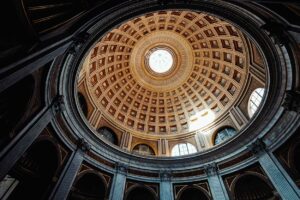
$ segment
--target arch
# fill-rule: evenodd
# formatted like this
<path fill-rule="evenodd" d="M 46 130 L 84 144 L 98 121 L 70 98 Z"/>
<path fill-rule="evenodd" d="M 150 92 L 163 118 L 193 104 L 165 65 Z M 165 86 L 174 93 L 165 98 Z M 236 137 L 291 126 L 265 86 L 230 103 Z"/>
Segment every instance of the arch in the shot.
<path fill-rule="evenodd" d="M 133 187 L 128 190 L 124 199 L 127 200 L 156 200 L 158 199 L 153 191 L 145 186 L 139 185 L 134 187 Z"/>
<path fill-rule="evenodd" d="M 228 126 L 224 127 L 223 127 L 217 130 L 214 135 L 213 140 L 213 144 L 216 145 L 217 145 L 227 140 L 236 134 L 237 132 L 235 128 Z"/>
<path fill-rule="evenodd" d="M 14 85 L 10 87 L 0 94 L 0 122 L 1 120 L 0 127 L 1 131 L 0 138 L 0 148 L 6 145 L 14 133 L 12 133 L 16 128 L 18 124 L 22 118 L 25 114 L 29 105 L 34 92 L 35 85 L 35 81 L 33 75 L 29 75 Z"/>
<path fill-rule="evenodd" d="M 21 159 L 19 160 L 10 173 L 10 175 L 20 181 L 19 185 L 15 189 L 12 193 L 9 199 L 42 199 L 48 196 L 54 184 L 52 181 L 57 172 L 58 168 L 60 164 L 59 153 L 56 146 L 53 142 L 49 140 L 44 139 L 34 143 L 27 151 Z"/>
<path fill-rule="evenodd" d="M 248 101 L 248 114 L 250 118 L 253 116 L 259 107 L 264 96 L 265 90 L 264 88 L 256 88 L 251 94 Z"/>
<path fill-rule="evenodd" d="M 96 173 L 90 171 L 83 174 L 79 177 L 78 178 L 74 185 L 72 190 L 68 198 L 70 200 L 80 200 L 84 199 L 91 200 L 104 200 L 106 195 L 107 190 L 105 182 L 101 176 Z"/>
<path fill-rule="evenodd" d="M 190 143 L 186 142 L 185 143 L 181 143 L 177 144 L 174 146 L 173 147 L 171 153 L 172 156 L 179 156 L 191 154 L 196 153 L 197 151 L 196 147 Z"/>
<path fill-rule="evenodd" d="M 88 105 L 86 100 L 84 96 L 81 92 L 78 92 L 78 99 L 80 107 L 85 117 L 89 116 L 88 115 Z"/>
<path fill-rule="evenodd" d="M 210 200 L 210 198 L 206 191 L 201 188 L 197 187 L 187 187 L 183 189 L 178 196 L 177 200 Z"/>
<path fill-rule="evenodd" d="M 233 195 L 235 200 L 257 200 L 270 199 L 274 200 L 279 199 L 272 187 L 267 181 L 267 180 L 257 175 L 251 173 L 247 173 L 234 180 L 232 187 Z"/>
<path fill-rule="evenodd" d="M 136 144 L 132 150 L 133 154 L 134 153 L 145 155 L 155 155 L 155 150 L 154 152 L 153 148 L 146 144 L 137 144 L 137 146 Z"/>
<path fill-rule="evenodd" d="M 97 131 L 100 135 L 101 138 L 105 138 L 105 140 L 106 140 L 113 144 L 118 145 L 118 139 L 115 132 L 110 128 L 108 127 L 100 127 Z"/>

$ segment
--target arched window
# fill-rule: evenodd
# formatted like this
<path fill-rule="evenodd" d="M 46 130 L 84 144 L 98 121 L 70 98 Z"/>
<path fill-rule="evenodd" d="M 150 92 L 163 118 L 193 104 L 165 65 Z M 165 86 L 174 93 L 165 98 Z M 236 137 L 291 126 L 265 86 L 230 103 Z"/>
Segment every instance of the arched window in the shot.
<path fill-rule="evenodd" d="M 116 134 L 115 135 L 114 131 L 107 127 L 102 127 L 97 130 L 97 131 L 99 134 L 101 138 L 103 138 L 113 144 L 118 145 L 118 140 Z"/>
<path fill-rule="evenodd" d="M 254 90 L 250 96 L 248 104 L 248 111 L 249 117 L 252 117 L 257 110 L 261 102 L 264 95 L 264 93 L 265 89 L 263 88 L 258 88 Z"/>
<path fill-rule="evenodd" d="M 175 145 L 172 149 L 172 156 L 179 156 L 186 155 L 194 153 L 198 152 L 197 151 L 194 145 L 193 145 L 189 143 L 182 143 Z"/>
<path fill-rule="evenodd" d="M 149 145 L 143 144 L 139 144 L 135 146 L 132 151 L 134 153 L 145 155 L 155 155 L 154 151 Z"/>
<path fill-rule="evenodd" d="M 236 134 L 236 130 L 235 129 L 230 127 L 225 127 L 227 128 L 224 128 L 218 131 L 216 134 L 214 141 L 214 145 L 220 144 L 221 143 L 228 139 Z"/>

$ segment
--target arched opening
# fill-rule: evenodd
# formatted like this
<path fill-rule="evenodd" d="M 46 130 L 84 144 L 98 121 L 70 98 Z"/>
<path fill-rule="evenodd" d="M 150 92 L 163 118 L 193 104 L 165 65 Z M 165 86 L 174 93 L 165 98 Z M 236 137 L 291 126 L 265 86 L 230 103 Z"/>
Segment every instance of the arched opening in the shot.
<path fill-rule="evenodd" d="M 13 168 L 10 173 L 11 176 L 19 181 L 19 183 L 8 199 L 10 200 L 27 199 L 47 199 L 52 188 L 54 184 L 52 181 L 54 177 L 59 165 L 58 152 L 54 144 L 47 140 L 42 140 L 32 145 L 28 151 L 24 154 Z"/>
<path fill-rule="evenodd" d="M 85 98 L 82 93 L 79 92 L 78 94 L 78 98 L 80 106 L 80 107 L 82 111 L 86 118 L 88 115 L 88 106 L 86 101 Z"/>
<path fill-rule="evenodd" d="M 197 152 L 197 150 L 195 146 L 191 144 L 186 142 L 187 143 L 183 143 L 177 144 L 172 148 L 172 152 L 171 155 L 174 156 L 180 156 L 185 155 L 192 154 Z"/>
<path fill-rule="evenodd" d="M 132 151 L 134 153 L 144 155 L 155 155 L 155 152 L 154 151 L 149 145 L 145 144 L 139 144 L 135 146 Z"/>
<path fill-rule="evenodd" d="M 204 193 L 205 192 L 200 190 L 200 189 L 192 187 L 193 188 L 188 188 L 183 191 L 178 199 L 179 200 L 209 200 L 209 199 L 208 195 Z"/>
<path fill-rule="evenodd" d="M 257 176 L 253 175 L 245 175 L 240 178 L 237 181 L 234 188 L 234 194 L 235 200 L 272 200 L 279 199 L 279 198 L 275 196 L 273 189 L 261 178 Z"/>
<path fill-rule="evenodd" d="M 219 129 L 216 133 L 213 141 L 214 145 L 217 145 L 227 140 L 233 136 L 237 133 L 236 129 L 235 129 L 231 127 L 227 127 Z"/>
<path fill-rule="evenodd" d="M 15 135 L 12 133 L 16 128 L 18 123 L 28 109 L 27 108 L 34 91 L 35 81 L 32 75 L 26 77 L 14 85 L 10 87 L 0 94 L 0 128 L 1 132 L 0 137 L 0 148 L 6 145 L 10 139 Z"/>
<path fill-rule="evenodd" d="M 113 144 L 118 145 L 118 140 L 116 135 L 114 131 L 111 129 L 107 127 L 102 127 L 97 130 L 97 131 L 99 134 L 101 138 L 103 138 Z"/>
<path fill-rule="evenodd" d="M 106 190 L 105 183 L 104 185 L 103 181 L 99 175 L 92 173 L 87 173 L 80 177 L 73 187 L 68 199 L 71 200 L 84 200 L 82 199 L 89 200 L 102 200 L 105 198 Z"/>
<path fill-rule="evenodd" d="M 155 200 L 157 199 L 153 193 L 148 189 L 144 187 L 137 187 L 133 189 L 127 194 L 126 200 Z"/>
<path fill-rule="evenodd" d="M 255 113 L 260 105 L 264 95 L 265 89 L 263 88 L 259 88 L 255 89 L 251 94 L 248 102 L 248 113 L 249 117 L 252 117 Z"/>

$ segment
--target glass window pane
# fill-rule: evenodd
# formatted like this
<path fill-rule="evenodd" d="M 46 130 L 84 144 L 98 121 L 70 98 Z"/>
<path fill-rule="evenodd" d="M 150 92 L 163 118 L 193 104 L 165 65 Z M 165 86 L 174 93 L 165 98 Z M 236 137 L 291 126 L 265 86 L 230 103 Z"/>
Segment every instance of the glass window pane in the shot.
<path fill-rule="evenodd" d="M 176 145 L 175 145 L 172 150 L 172 156 L 180 156 L 190 154 L 198 152 L 197 151 L 194 145 L 193 145 L 189 143 L 181 143 Z"/>
<path fill-rule="evenodd" d="M 265 89 L 263 88 L 258 88 L 254 90 L 250 96 L 248 104 L 248 113 L 251 118 L 257 110 L 262 100 L 264 93 Z"/>

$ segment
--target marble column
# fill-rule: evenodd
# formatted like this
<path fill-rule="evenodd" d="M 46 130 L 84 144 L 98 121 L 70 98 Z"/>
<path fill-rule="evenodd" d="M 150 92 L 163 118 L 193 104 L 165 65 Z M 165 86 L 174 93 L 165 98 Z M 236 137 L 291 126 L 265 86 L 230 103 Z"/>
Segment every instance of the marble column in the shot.
<path fill-rule="evenodd" d="M 67 198 L 70 190 L 72 186 L 84 158 L 85 153 L 90 150 L 90 145 L 83 139 L 79 139 L 78 142 L 76 151 L 74 151 L 68 162 L 65 167 L 49 199 L 54 200 L 68 199 Z"/>
<path fill-rule="evenodd" d="M 37 117 L 32 120 L 21 132 L 17 134 L 15 139 L 4 149 L 1 151 L 0 158 L 0 181 L 6 176 L 9 171 L 35 140 L 49 123 L 56 114 L 62 112 L 64 108 L 63 96 L 57 96 L 51 104 L 47 107 L 42 110 Z"/>
<path fill-rule="evenodd" d="M 160 173 L 160 175 L 161 180 L 160 183 L 160 200 L 173 200 L 174 198 L 173 190 L 173 186 L 171 180 L 171 173 L 167 172 L 164 172 Z"/>
<path fill-rule="evenodd" d="M 223 181 L 221 177 L 219 176 L 217 166 L 214 164 L 210 164 L 206 166 L 205 167 L 205 171 L 207 175 L 208 182 L 209 184 L 210 190 L 212 194 L 213 199 L 218 200 L 229 200 L 229 196 L 228 195 Z"/>
<path fill-rule="evenodd" d="M 119 164 L 116 167 L 116 171 L 114 175 L 111 189 L 109 197 L 109 200 L 123 200 L 124 193 L 125 189 L 126 180 L 127 172 L 127 166 Z"/>
<path fill-rule="evenodd" d="M 261 166 L 262 167 L 279 194 L 282 198 L 282 199 L 289 200 L 300 199 L 300 195 L 299 190 L 296 185 L 289 176 L 284 170 L 283 168 L 279 163 L 273 154 L 267 150 L 266 146 L 262 140 L 257 140 L 248 147 L 251 151 L 257 157 L 259 162 Z"/>

